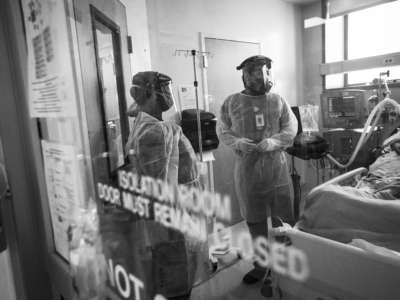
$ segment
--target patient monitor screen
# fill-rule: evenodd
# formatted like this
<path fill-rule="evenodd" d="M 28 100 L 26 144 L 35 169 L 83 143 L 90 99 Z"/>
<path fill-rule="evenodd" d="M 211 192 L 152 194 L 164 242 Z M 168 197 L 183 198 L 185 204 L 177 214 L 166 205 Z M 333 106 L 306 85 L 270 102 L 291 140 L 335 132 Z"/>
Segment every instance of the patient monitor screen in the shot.
<path fill-rule="evenodd" d="M 354 96 L 351 96 L 347 97 L 329 97 L 328 99 L 328 103 L 329 117 L 333 118 L 342 117 L 351 117 L 356 115 L 356 109 L 355 98 Z"/>
<path fill-rule="evenodd" d="M 347 129 L 362 128 L 365 122 L 366 112 L 366 92 L 362 90 L 341 90 L 339 91 L 327 91 L 321 95 L 321 105 L 323 125 L 326 128 L 342 128 Z"/>

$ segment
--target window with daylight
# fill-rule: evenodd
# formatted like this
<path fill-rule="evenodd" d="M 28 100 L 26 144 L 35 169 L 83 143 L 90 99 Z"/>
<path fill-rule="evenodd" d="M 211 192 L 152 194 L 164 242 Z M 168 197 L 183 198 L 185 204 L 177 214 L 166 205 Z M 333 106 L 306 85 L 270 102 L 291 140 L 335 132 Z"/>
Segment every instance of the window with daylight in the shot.
<path fill-rule="evenodd" d="M 331 63 L 339 61 L 358 59 L 393 53 L 400 52 L 400 40 L 397 32 L 400 27 L 400 1 L 394 1 L 350 13 L 344 16 L 335 17 L 328 20 L 325 26 L 325 63 Z M 400 66 L 391 66 L 376 68 L 375 65 L 370 68 L 352 71 L 347 73 L 331 74 L 325 76 L 325 89 L 331 89 L 371 83 L 374 78 L 378 78 L 380 72 L 390 71 L 389 80 L 393 80 L 400 79 Z"/>

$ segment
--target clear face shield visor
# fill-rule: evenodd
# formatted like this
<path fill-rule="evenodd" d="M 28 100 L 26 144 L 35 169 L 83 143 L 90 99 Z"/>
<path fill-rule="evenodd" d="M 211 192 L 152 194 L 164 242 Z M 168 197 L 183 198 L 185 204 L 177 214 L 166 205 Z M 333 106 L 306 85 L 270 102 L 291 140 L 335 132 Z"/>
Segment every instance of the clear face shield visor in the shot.
<path fill-rule="evenodd" d="M 156 92 L 157 96 L 158 96 L 159 102 L 163 111 L 169 110 L 172 107 L 174 107 L 175 111 L 178 111 L 176 105 L 175 97 L 174 97 L 172 85 L 172 81 L 171 80 L 161 81 L 159 82 L 159 86 Z"/>
<path fill-rule="evenodd" d="M 257 75 L 260 76 L 258 77 L 264 81 L 262 82 L 267 82 L 270 76 L 270 70 L 268 69 L 266 65 L 263 65 L 260 69 Z"/>
<path fill-rule="evenodd" d="M 158 103 L 162 111 L 166 111 L 173 107 L 174 107 L 175 111 L 178 111 L 176 105 L 175 97 L 174 97 L 171 80 L 164 80 L 160 79 L 158 82 L 154 92 L 156 94 Z M 139 99 L 143 99 L 143 97 L 146 97 L 146 88 L 140 85 L 132 84 L 130 92 L 134 100 Z M 134 102 L 128 110 L 128 115 L 134 115 L 134 108 L 138 106 Z"/>
<path fill-rule="evenodd" d="M 257 67 L 251 74 L 252 77 L 254 77 L 254 79 L 260 82 L 261 84 L 261 82 L 265 85 L 267 85 L 269 81 L 270 83 L 271 74 L 271 70 L 266 67 L 268 66 L 264 65 L 263 66 Z"/>
<path fill-rule="evenodd" d="M 272 85 L 271 76 L 271 70 L 266 67 L 268 66 L 264 65 L 260 66 L 255 66 L 250 70 L 245 70 L 244 72 L 244 76 L 247 87 L 255 91 L 262 92 L 267 92 L 271 89 Z"/>

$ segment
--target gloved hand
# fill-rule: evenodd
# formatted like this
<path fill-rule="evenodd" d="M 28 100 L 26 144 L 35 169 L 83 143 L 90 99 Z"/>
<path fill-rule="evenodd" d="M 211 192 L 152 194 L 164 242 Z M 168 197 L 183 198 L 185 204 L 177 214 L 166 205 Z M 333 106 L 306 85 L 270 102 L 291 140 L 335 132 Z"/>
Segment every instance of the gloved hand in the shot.
<path fill-rule="evenodd" d="M 267 138 L 266 138 L 257 144 L 257 151 L 262 152 L 268 152 L 273 150 L 273 144 L 271 140 Z"/>
<path fill-rule="evenodd" d="M 236 145 L 237 149 L 242 152 L 248 154 L 246 153 L 250 153 L 256 149 L 256 145 L 251 139 L 245 138 L 239 138 Z"/>

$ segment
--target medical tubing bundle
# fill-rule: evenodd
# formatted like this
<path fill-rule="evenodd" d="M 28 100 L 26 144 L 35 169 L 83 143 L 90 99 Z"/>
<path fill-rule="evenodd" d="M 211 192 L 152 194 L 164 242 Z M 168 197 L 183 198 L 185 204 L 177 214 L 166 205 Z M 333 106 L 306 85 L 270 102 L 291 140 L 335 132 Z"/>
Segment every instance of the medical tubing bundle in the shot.
<path fill-rule="evenodd" d="M 386 98 L 377 104 L 369 115 L 360 138 L 352 155 L 349 160 L 346 164 L 342 164 L 335 159 L 332 155 L 328 154 L 327 157 L 337 166 L 344 169 L 349 167 L 353 163 L 356 156 L 361 148 L 371 135 L 379 120 L 382 113 L 382 108 L 387 104 L 392 104 L 395 108 L 400 106 L 394 99 Z M 374 117 L 377 113 L 377 116 L 374 121 L 374 122 L 370 128 L 370 125 L 372 122 Z M 370 129 L 369 131 L 368 133 L 368 129 Z"/>

